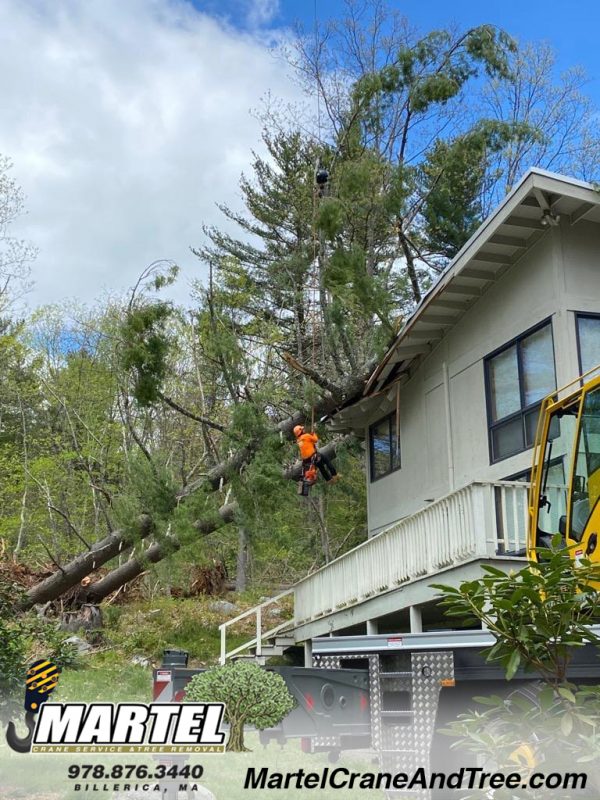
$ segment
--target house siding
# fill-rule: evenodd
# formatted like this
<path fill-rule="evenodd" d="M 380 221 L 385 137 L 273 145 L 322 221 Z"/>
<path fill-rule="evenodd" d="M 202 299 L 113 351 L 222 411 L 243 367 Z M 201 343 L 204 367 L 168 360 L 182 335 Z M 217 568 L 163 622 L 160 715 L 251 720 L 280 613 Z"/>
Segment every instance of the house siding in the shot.
<path fill-rule="evenodd" d="M 475 480 L 500 480 L 530 468 L 532 453 L 528 450 L 490 465 L 484 367 L 484 357 L 516 336 L 546 319 L 552 320 L 557 385 L 563 385 L 578 375 L 577 342 L 575 332 L 575 311 L 600 311 L 600 226 L 583 221 L 572 227 L 566 218 L 558 227 L 549 229 L 534 246 L 475 302 L 400 389 L 400 431 L 403 468 L 379 480 L 369 483 L 369 530 L 370 536 L 401 518 L 417 511 L 436 499 Z M 377 419 L 370 418 L 364 431 L 368 434 L 368 425 Z M 395 401 L 390 401 L 389 412 L 395 408 Z"/>

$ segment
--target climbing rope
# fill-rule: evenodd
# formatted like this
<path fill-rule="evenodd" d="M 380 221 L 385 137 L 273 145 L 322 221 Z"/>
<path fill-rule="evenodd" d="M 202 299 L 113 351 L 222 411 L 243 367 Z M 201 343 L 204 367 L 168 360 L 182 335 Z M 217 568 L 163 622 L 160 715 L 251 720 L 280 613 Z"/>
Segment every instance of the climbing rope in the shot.
<path fill-rule="evenodd" d="M 313 188 L 313 213 L 312 223 L 313 245 L 313 257 L 312 266 L 309 284 L 309 323 L 311 327 L 312 341 L 311 366 L 313 373 L 316 369 L 316 341 L 317 309 L 319 282 L 319 246 L 317 226 L 318 191 L 316 181 Z M 315 405 L 313 401 L 311 411 L 311 431 L 314 431 L 315 421 Z"/>
<path fill-rule="evenodd" d="M 317 286 L 319 263 L 319 246 L 317 228 L 317 217 L 318 199 L 316 177 L 319 165 L 315 163 L 315 178 L 313 184 L 312 234 L 313 240 L 313 260 L 311 274 L 311 284 L 309 298 L 309 317 L 312 330 L 312 345 L 311 366 L 313 373 L 316 368 L 316 316 Z M 317 61 L 318 45 L 318 29 L 317 0 L 314 0 L 314 18 L 315 78 L 317 105 L 317 120 L 320 142 L 320 96 L 318 82 L 318 65 Z M 315 423 L 315 405 L 313 401 L 311 409 L 311 431 L 314 431 Z"/>

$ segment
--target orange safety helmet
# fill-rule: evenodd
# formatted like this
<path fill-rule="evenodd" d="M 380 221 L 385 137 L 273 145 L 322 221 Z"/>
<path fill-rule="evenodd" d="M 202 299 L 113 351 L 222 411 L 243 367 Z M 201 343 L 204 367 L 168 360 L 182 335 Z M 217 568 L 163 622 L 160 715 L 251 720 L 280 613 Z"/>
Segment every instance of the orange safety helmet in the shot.
<path fill-rule="evenodd" d="M 303 425 L 297 425 L 293 428 L 293 432 L 296 438 L 297 438 L 303 433 L 305 429 Z"/>

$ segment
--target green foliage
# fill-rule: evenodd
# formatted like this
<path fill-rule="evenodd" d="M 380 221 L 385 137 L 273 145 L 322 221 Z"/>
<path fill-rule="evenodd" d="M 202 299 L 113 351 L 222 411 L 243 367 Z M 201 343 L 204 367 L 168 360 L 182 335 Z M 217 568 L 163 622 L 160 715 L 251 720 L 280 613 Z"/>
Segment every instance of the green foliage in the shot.
<path fill-rule="evenodd" d="M 425 198 L 422 212 L 430 247 L 441 255 L 452 258 L 478 227 L 483 216 L 483 188 L 494 156 L 514 140 L 534 141 L 538 132 L 525 125 L 482 120 L 469 131 L 449 141 L 438 138 L 428 152 L 422 166 L 422 182 Z"/>
<path fill-rule="evenodd" d="M 451 748 L 476 754 L 481 762 L 492 763 L 495 770 L 510 772 L 518 771 L 524 776 L 533 771 L 571 772 L 580 771 L 587 772 L 592 791 L 600 789 L 600 782 L 596 777 L 597 770 L 590 770 L 589 766 L 596 766 L 600 760 L 600 687 L 594 686 L 580 687 L 565 685 L 555 689 L 534 683 L 511 692 L 505 699 L 497 696 L 473 698 L 480 707 L 461 714 L 441 732 L 454 738 Z M 494 793 L 500 800 L 511 800 L 516 797 L 531 800 L 547 798 L 547 791 L 521 787 L 516 792 Z M 581 791 L 574 791 L 572 795 L 561 793 L 561 797 L 579 797 Z"/>
<path fill-rule="evenodd" d="M 13 583 L 0 576 L 0 712 L 23 684 L 27 647 L 26 633 L 14 613 L 14 605 L 20 594 Z"/>
<path fill-rule="evenodd" d="M 447 30 L 431 32 L 411 46 L 400 49 L 396 62 L 382 68 L 379 72 L 366 74 L 355 86 L 355 100 L 360 104 L 368 103 L 370 113 L 366 118 L 368 126 L 375 131 L 382 122 L 381 112 L 393 104 L 395 95 L 407 92 L 411 109 L 416 114 L 426 113 L 432 106 L 443 105 L 458 95 L 468 81 L 478 76 L 482 69 L 488 77 L 506 79 L 510 75 L 509 54 L 515 50 L 515 43 L 505 32 L 490 25 L 481 25 L 457 37 Z"/>
<path fill-rule="evenodd" d="M 317 215 L 317 226 L 330 241 L 334 241 L 337 235 L 340 234 L 343 228 L 344 216 L 343 207 L 340 201 L 334 197 L 326 197 L 319 205 Z"/>
<path fill-rule="evenodd" d="M 11 704 L 19 699 L 23 692 L 26 667 L 29 662 L 42 657 L 51 659 L 62 669 L 66 667 L 76 668 L 80 664 L 78 652 L 74 645 L 66 642 L 69 634 L 59 630 L 56 623 L 39 617 L 36 613 L 20 614 L 15 611 L 19 599 L 23 594 L 22 588 L 0 575 L 0 714 L 10 714 Z"/>
<path fill-rule="evenodd" d="M 168 522 L 177 504 L 176 497 L 176 487 L 174 483 L 172 473 L 161 463 L 149 462 L 147 458 L 140 454 L 136 454 L 131 458 L 126 485 L 127 490 L 120 498 L 125 501 L 129 500 L 130 506 L 127 512 L 119 515 L 119 519 L 125 524 L 129 523 L 129 527 L 134 527 L 138 515 L 143 513 L 152 515 L 158 529 Z"/>
<path fill-rule="evenodd" d="M 451 746 L 468 750 L 494 763 L 495 768 L 512 769 L 550 764 L 553 770 L 572 770 L 575 764 L 600 760 L 600 687 L 578 687 L 568 682 L 568 668 L 575 651 L 589 643 L 598 644 L 600 640 L 589 627 L 600 620 L 600 596 L 590 583 L 600 580 L 600 568 L 586 559 L 577 564 L 561 545 L 561 536 L 555 536 L 551 548 L 538 550 L 540 560 L 508 575 L 491 566 L 484 566 L 485 574 L 480 580 L 465 582 L 457 588 L 437 585 L 443 592 L 442 603 L 449 617 L 466 622 L 476 618 L 485 624 L 496 638 L 496 643 L 485 651 L 487 660 L 502 663 L 508 680 L 512 679 L 519 668 L 539 674 L 543 682 L 512 692 L 506 699 L 497 696 L 473 698 L 484 710 L 470 710 L 462 714 L 443 731 L 457 740 Z M 521 793 L 497 796 L 506 797 L 540 798 L 546 795 L 524 788 Z"/>
<path fill-rule="evenodd" d="M 3 645 L 0 649 L 0 711 L 22 686 L 24 677 L 24 667 L 26 656 L 26 643 L 24 635 L 18 623 L 0 617 L 0 641 Z"/>
<path fill-rule="evenodd" d="M 123 369 L 133 371 L 133 394 L 140 406 L 149 406 L 158 400 L 161 386 L 167 371 L 167 360 L 170 344 L 164 327 L 172 313 L 172 306 L 166 302 L 153 302 L 130 309 L 122 325 L 121 332 L 123 347 L 121 356 Z"/>
<path fill-rule="evenodd" d="M 76 670 L 82 666 L 82 659 L 77 647 L 74 643 L 67 641 L 72 635 L 59 629 L 55 622 L 36 619 L 29 616 L 24 619 L 24 626 L 27 630 L 30 641 L 40 656 L 50 659 L 62 670 L 67 668 Z"/>
<path fill-rule="evenodd" d="M 226 705 L 225 716 L 230 725 L 230 734 L 227 746 L 228 750 L 239 752 L 245 750 L 244 741 L 244 725 L 253 725 L 260 730 L 277 725 L 294 707 L 295 702 L 288 690 L 282 677 L 275 673 L 269 672 L 252 663 L 237 661 L 211 669 L 206 672 L 193 677 L 186 690 L 186 700 L 191 701 L 222 702 Z"/>
<path fill-rule="evenodd" d="M 540 549 L 540 563 L 531 562 L 519 571 L 507 574 L 489 565 L 484 565 L 485 574 L 481 579 L 462 583 L 458 588 L 433 584 L 445 594 L 441 602 L 447 616 L 466 624 L 475 618 L 484 623 L 497 638 L 496 643 L 486 651 L 487 660 L 501 662 L 509 681 L 520 667 L 530 671 L 534 670 L 551 685 L 559 685 L 566 680 L 567 669 L 574 649 L 600 640 L 588 627 L 600 620 L 600 596 L 590 583 L 600 578 L 600 568 L 587 560 L 582 560 L 578 566 L 569 556 L 568 550 L 562 549 L 558 535 L 551 549 Z"/>

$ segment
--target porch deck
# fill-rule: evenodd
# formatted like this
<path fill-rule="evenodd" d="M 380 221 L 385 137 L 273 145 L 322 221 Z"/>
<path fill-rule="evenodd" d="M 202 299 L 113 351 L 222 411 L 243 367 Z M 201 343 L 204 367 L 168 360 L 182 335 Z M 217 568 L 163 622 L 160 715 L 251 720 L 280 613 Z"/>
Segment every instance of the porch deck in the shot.
<path fill-rule="evenodd" d="M 300 581 L 285 594 L 293 594 L 294 614 L 288 625 L 280 625 L 273 631 L 262 631 L 262 611 L 267 605 L 277 602 L 280 596 L 240 616 L 257 615 L 257 638 L 235 652 L 254 646 L 259 655 L 266 641 L 282 629 L 297 643 L 346 629 L 406 610 L 417 609 L 433 600 L 437 592 L 429 586 L 433 581 L 457 585 L 463 580 L 474 578 L 481 574 L 481 563 L 489 563 L 504 569 L 520 568 L 524 560 L 528 512 L 527 501 L 528 484 L 523 482 L 481 482 L 477 481 L 449 494 L 388 528 Z M 222 659 L 226 653 L 225 639 L 227 628 L 237 620 L 229 620 L 222 628 Z M 411 628 L 419 630 L 420 615 L 411 613 Z"/>

